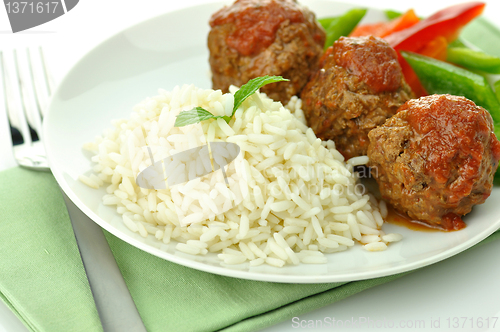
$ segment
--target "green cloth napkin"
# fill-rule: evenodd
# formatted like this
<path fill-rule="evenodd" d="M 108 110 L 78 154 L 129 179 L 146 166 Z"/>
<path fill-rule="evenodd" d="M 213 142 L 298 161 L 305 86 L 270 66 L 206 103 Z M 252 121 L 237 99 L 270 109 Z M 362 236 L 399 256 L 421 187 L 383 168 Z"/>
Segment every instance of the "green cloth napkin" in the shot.
<path fill-rule="evenodd" d="M 102 331 L 96 309 L 80 258 L 70 221 L 58 186 L 51 174 L 15 168 L 0 172 L 0 282 L 0 297 L 24 323 L 32 331 Z M 352 282 L 313 284 L 284 284 L 243 280 L 206 273 L 171 263 L 144 252 L 105 232 L 109 244 L 148 331 L 254 331 L 333 303 L 368 288 L 399 278 L 406 273 L 381 278 Z M 496 232 L 482 243 L 500 238 L 500 232 Z"/>

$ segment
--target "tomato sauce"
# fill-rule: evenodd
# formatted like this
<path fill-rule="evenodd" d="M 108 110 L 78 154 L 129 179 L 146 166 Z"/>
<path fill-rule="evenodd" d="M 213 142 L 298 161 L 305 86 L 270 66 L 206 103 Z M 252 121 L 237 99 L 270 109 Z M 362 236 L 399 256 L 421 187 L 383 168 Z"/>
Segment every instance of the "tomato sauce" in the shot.
<path fill-rule="evenodd" d="M 438 185 L 444 186 L 452 177 L 457 179 L 450 185 L 445 194 L 447 204 L 452 205 L 457 204 L 465 197 L 471 194 L 472 189 L 478 177 L 478 171 L 481 166 L 486 147 L 491 146 L 496 165 L 498 162 L 498 150 L 500 149 L 498 140 L 492 135 L 490 115 L 484 110 L 465 98 L 452 96 L 435 95 L 413 101 L 413 106 L 407 117 L 407 121 L 419 136 L 412 144 L 412 149 L 426 161 L 425 168 L 426 173 L 432 176 Z M 456 219 L 451 215 L 447 219 Z M 488 140 L 490 144 L 484 145 Z"/>
<path fill-rule="evenodd" d="M 276 36 L 276 32 L 282 23 L 287 20 L 291 23 L 301 23 L 306 21 L 303 13 L 297 3 L 292 0 L 279 1 L 277 0 L 239 0 L 233 5 L 222 9 L 214 14 L 209 21 L 212 28 L 216 26 L 230 23 L 235 25 L 234 31 L 228 35 L 226 42 L 228 46 L 236 50 L 242 55 L 246 56 L 258 53 L 273 43 Z"/>
<path fill-rule="evenodd" d="M 348 38 L 342 37 L 334 43 L 334 48 L 333 53 L 336 64 L 346 69 L 350 72 L 357 76 L 371 88 L 376 93 L 380 93 L 386 91 L 395 91 L 400 87 L 403 76 L 401 68 L 397 59 L 397 53 L 389 45 L 389 44 L 381 39 L 371 36 L 367 37 Z"/>

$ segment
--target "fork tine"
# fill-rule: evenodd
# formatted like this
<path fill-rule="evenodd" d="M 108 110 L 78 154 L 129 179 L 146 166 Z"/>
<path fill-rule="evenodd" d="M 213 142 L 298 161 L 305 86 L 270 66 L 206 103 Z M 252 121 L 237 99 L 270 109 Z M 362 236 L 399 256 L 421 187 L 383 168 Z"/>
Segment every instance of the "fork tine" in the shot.
<path fill-rule="evenodd" d="M 14 66 L 8 66 L 8 61 L 4 54 L 2 57 L 2 61 L 3 79 L 6 102 L 8 117 L 11 125 L 18 128 L 25 144 L 29 146 L 32 142 L 28 124 L 23 108 L 22 98 L 20 94 L 20 82 L 18 72 L 17 52 L 14 49 L 14 58 L 11 60 L 14 62 Z"/>
<path fill-rule="evenodd" d="M 13 150 L 15 159 L 19 165 L 28 168 L 38 170 L 49 170 L 48 164 L 43 145 L 41 141 L 41 136 L 39 141 L 33 141 L 30 131 L 31 128 L 35 138 L 36 130 L 42 135 L 41 116 L 35 97 L 36 94 L 33 88 L 32 79 L 30 73 L 26 70 L 21 70 L 21 63 L 25 68 L 30 66 L 25 66 L 26 62 L 32 60 L 26 52 L 26 57 L 20 57 L 17 51 L 13 50 L 12 55 L 8 62 L 5 52 L 0 52 L 1 55 L 0 62 L 2 70 L 2 82 L 6 108 L 12 133 L 16 132 L 16 127 L 21 129 L 21 135 L 24 141 L 22 144 L 13 145 Z"/>
<path fill-rule="evenodd" d="M 16 67 L 19 83 L 22 106 L 28 124 L 33 131 L 32 134 L 35 134 L 41 139 L 42 132 L 41 115 L 39 106 L 32 75 L 29 74 L 32 67 L 29 50 L 26 48 L 25 57 L 21 58 L 16 50 L 14 50 L 16 63 Z M 24 63 L 28 62 L 27 66 L 23 66 L 23 68 L 28 67 L 29 70 L 21 70 L 22 67 L 19 64 L 22 59 Z M 32 135 L 32 139 L 34 140 L 37 138 Z"/>
<path fill-rule="evenodd" d="M 33 49 L 28 49 L 28 56 L 30 72 L 32 79 L 32 85 L 36 95 L 36 100 L 39 112 L 43 120 L 48 104 L 48 100 L 50 96 L 51 90 L 50 82 L 49 73 L 47 66 L 44 60 L 44 56 L 43 51 L 40 46 L 36 51 Z"/>
<path fill-rule="evenodd" d="M 7 110 L 8 108 L 7 101 L 6 82 L 6 78 L 4 62 L 4 56 L 2 51 L 0 51 L 0 73 L 2 77 L 1 83 L 2 85 L 0 96 L 0 116 L 5 116 L 8 124 L 8 118 L 9 118 Z M 8 132 L 1 132 L 0 134 L 0 138 L 8 140 L 11 145 L 13 144 L 12 139 L 10 132 L 6 131 Z"/>

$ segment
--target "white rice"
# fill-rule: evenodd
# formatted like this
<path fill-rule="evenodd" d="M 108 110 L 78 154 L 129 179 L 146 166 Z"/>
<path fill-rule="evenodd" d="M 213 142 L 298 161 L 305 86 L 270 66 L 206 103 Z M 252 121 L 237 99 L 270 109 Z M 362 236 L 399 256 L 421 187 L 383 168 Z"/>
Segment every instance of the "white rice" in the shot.
<path fill-rule="evenodd" d="M 277 267 L 302 263 L 312 264 L 327 263 L 325 254 L 347 250 L 358 241 L 369 251 L 385 250 L 387 243 L 402 240 L 399 234 L 384 234 L 379 232 L 388 209 L 383 201 L 379 202 L 358 183 L 353 171 L 354 166 L 365 164 L 369 160 L 365 156 L 353 158 L 345 162 L 332 141 L 322 142 L 306 124 L 300 100 L 294 96 L 286 107 L 259 93 L 252 95 L 238 109 L 229 124 L 221 119 L 205 121 L 200 124 L 177 128 L 174 124 L 177 115 L 182 111 L 201 106 L 216 115 L 231 115 L 236 87 L 228 94 L 186 85 L 170 91 L 160 90 L 157 96 L 145 99 L 135 107 L 129 119 L 118 120 L 92 143 L 85 144 L 85 148 L 93 152 L 93 174 L 79 177 L 80 181 L 93 188 L 105 185 L 108 194 L 103 197 L 103 204 L 114 206 L 123 217 L 124 225 L 132 231 L 164 243 L 174 242 L 178 251 L 193 255 L 204 255 L 210 252 L 216 253 L 224 264 L 240 264 L 248 261 L 251 267 L 266 264 Z M 164 159 L 186 150 L 206 146 L 207 142 L 234 142 L 241 149 L 238 155 L 235 146 L 203 152 L 208 157 L 182 161 Z M 137 186 L 136 177 L 152 164 L 150 153 L 155 163 L 163 159 L 164 164 L 163 172 L 149 174 L 148 180 L 164 183 L 166 188 L 146 189 Z M 228 188 L 220 170 L 201 176 L 211 168 L 209 152 L 213 163 L 225 166 Z M 187 181 L 169 186 L 170 181 L 179 179 Z"/>

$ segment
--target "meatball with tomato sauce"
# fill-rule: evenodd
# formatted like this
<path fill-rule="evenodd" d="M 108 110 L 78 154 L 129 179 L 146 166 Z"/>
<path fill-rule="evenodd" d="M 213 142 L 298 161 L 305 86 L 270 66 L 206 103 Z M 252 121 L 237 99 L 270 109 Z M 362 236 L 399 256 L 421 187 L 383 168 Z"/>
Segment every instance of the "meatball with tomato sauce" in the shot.
<path fill-rule="evenodd" d="M 220 89 L 227 93 L 230 85 L 241 86 L 251 79 L 260 76 L 271 75 L 281 76 L 291 81 L 275 83 L 263 87 L 260 91 L 267 94 L 272 99 L 287 103 L 292 96 L 299 94 L 302 89 L 318 66 L 319 60 L 323 52 L 323 47 L 325 40 L 325 33 L 323 29 L 317 22 L 313 13 L 293 0 L 238 0 L 233 5 L 225 7 L 213 15 L 210 20 L 211 30 L 208 37 L 209 58 L 212 74 L 213 89 Z"/>
<path fill-rule="evenodd" d="M 329 48 L 321 60 L 320 69 L 312 78 L 302 91 L 303 110 L 309 125 L 320 139 L 326 140 L 331 139 L 335 141 L 336 147 L 347 159 L 357 156 L 366 155 L 369 141 L 368 132 L 383 123 L 388 118 L 395 114 L 398 108 L 413 96 L 411 90 L 405 81 L 398 61 L 396 52 L 382 39 L 371 36 L 352 38 L 342 37 Z"/>
<path fill-rule="evenodd" d="M 456 230 L 466 226 L 460 217 L 469 213 L 474 205 L 482 204 L 491 193 L 494 175 L 500 159 L 500 143 L 493 132 L 493 121 L 489 113 L 466 98 L 448 95 L 432 95 L 409 101 L 402 106 L 396 114 L 379 127 L 370 132 L 368 154 L 373 175 L 377 180 L 382 196 L 397 210 L 432 227 L 448 230 Z"/>

